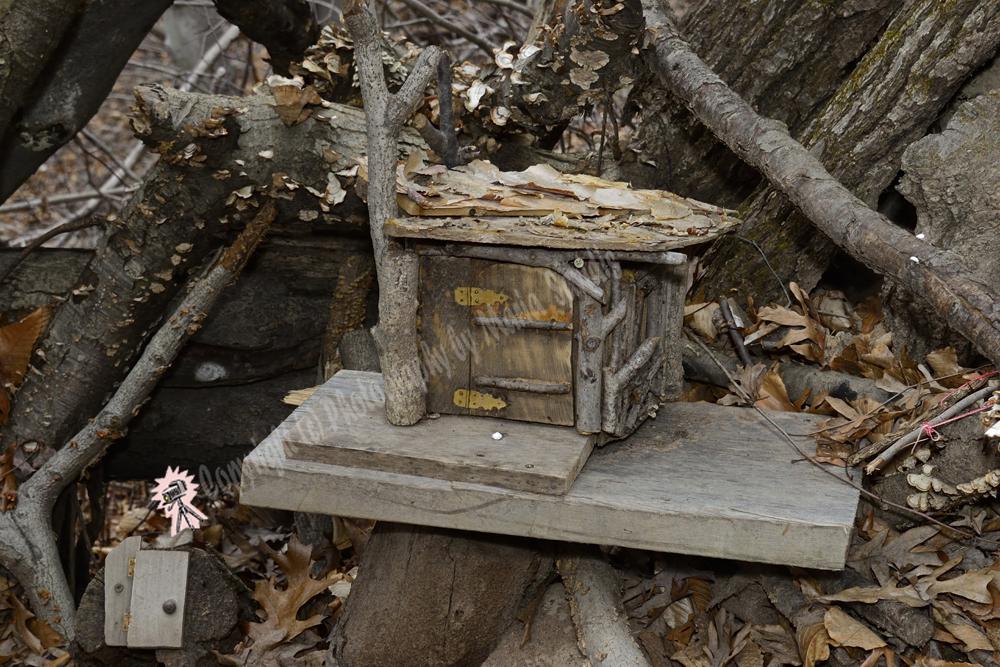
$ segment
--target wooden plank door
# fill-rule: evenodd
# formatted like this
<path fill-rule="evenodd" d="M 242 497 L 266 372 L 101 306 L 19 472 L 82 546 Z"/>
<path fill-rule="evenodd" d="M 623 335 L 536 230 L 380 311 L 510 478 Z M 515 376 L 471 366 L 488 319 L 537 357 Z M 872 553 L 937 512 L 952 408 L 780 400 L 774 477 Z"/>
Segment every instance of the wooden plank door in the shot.
<path fill-rule="evenodd" d="M 456 391 L 468 391 L 470 387 L 471 356 L 475 351 L 470 329 L 471 323 L 469 304 L 461 303 L 463 293 L 467 294 L 472 276 L 472 260 L 465 258 L 434 256 L 422 256 L 420 260 L 420 304 L 419 331 L 421 363 L 427 382 L 427 408 L 430 413 L 453 414 L 469 414 L 468 408 L 455 402 Z"/>
<path fill-rule="evenodd" d="M 550 269 L 475 260 L 472 265 L 472 284 L 478 291 L 470 293 L 471 335 L 474 345 L 471 357 L 470 384 L 468 398 L 469 414 L 562 425 L 574 425 L 574 411 L 572 359 L 573 327 L 573 295 L 565 279 Z"/>

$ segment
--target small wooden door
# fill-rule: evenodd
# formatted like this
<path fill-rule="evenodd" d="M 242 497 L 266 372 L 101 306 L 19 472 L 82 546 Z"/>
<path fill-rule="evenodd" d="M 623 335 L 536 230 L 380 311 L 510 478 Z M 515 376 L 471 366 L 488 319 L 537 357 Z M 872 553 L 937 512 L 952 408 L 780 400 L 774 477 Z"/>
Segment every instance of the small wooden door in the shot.
<path fill-rule="evenodd" d="M 564 278 L 549 269 L 502 263 L 446 257 L 422 257 L 421 262 L 421 350 L 428 381 L 428 409 L 433 412 L 487 416 L 551 424 L 574 425 L 572 352 L 573 344 L 573 295 Z"/>

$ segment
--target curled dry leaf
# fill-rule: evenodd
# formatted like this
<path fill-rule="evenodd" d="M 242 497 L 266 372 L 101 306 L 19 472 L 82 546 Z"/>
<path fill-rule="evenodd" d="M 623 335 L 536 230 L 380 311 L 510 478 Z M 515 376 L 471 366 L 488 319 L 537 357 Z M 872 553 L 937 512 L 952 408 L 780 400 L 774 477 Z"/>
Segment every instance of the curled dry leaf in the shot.
<path fill-rule="evenodd" d="M 763 376 L 758 393 L 759 399 L 754 403 L 760 408 L 780 411 L 799 412 L 800 410 L 792 403 L 787 394 L 787 391 L 783 381 L 777 373 L 773 371 L 769 371 Z"/>
<path fill-rule="evenodd" d="M 824 624 L 831 639 L 841 646 L 858 648 L 870 650 L 886 646 L 885 641 L 864 625 L 843 611 L 839 607 L 833 606 L 826 610 L 824 617 Z"/>

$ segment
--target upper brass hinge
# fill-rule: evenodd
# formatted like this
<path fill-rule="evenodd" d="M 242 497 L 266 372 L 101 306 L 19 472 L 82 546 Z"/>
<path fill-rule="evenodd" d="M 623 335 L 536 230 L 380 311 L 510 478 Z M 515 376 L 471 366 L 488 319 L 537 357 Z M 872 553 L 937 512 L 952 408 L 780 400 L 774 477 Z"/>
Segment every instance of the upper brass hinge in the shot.
<path fill-rule="evenodd" d="M 468 306 L 487 306 L 505 302 L 510 298 L 505 294 L 487 289 L 483 289 L 475 287 L 459 287 L 454 290 L 454 296 L 455 300 L 459 305 Z"/>

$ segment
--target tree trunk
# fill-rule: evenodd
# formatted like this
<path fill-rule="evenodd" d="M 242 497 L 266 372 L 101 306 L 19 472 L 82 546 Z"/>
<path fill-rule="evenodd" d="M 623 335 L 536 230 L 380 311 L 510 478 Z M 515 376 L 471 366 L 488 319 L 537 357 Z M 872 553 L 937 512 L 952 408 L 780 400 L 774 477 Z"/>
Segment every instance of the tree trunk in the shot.
<path fill-rule="evenodd" d="M 84 4 L 75 0 L 9 0 L 0 7 L 0 137 L 5 136 L 13 118 L 32 90 L 37 79 L 58 47 L 65 32 L 77 17 Z M 8 189 L 0 182 L 0 191 Z"/>
<path fill-rule="evenodd" d="M 476 667 L 482 663 L 517 615 L 526 594 L 534 595 L 537 583 L 551 571 L 551 562 L 533 550 L 531 540 L 381 522 L 374 529 L 337 630 L 337 658 L 344 667 Z"/>
<path fill-rule="evenodd" d="M 879 35 L 890 18 L 903 4 L 903 0 L 821 3 L 808 0 L 776 0 L 768 2 L 702 0 L 680 20 L 679 28 L 694 49 L 728 85 L 765 115 L 785 123 L 794 137 L 812 122 Z M 636 100 L 641 106 L 641 120 L 636 139 L 641 151 L 625 170 L 645 185 L 659 187 L 716 204 L 735 207 L 760 183 L 760 175 L 736 156 L 691 113 L 683 102 L 656 84 Z"/>
<path fill-rule="evenodd" d="M 760 117 L 746 102 L 732 91 L 687 47 L 657 0 L 643 0 L 648 22 L 658 30 L 655 46 L 647 55 L 651 67 L 671 89 L 685 100 L 702 121 L 744 159 L 762 171 L 769 181 L 797 205 L 820 232 L 824 232 L 853 257 L 913 290 L 943 315 L 993 363 L 1000 363 L 1000 296 L 967 274 L 960 255 L 929 245 L 887 221 L 884 217 L 869 208 L 826 171 L 813 154 L 789 136 L 781 123 Z M 994 28 L 1000 31 L 1000 20 Z"/>
<path fill-rule="evenodd" d="M 815 120 L 799 134 L 800 140 L 839 181 L 872 208 L 899 171 L 902 153 L 911 142 L 921 138 L 970 73 L 994 55 L 1000 45 L 1000 2 L 969 0 L 944 5 L 933 0 L 910 0 Z M 743 229 L 741 234 L 757 242 L 775 270 L 782 285 L 794 280 L 808 292 L 816 285 L 837 250 L 832 240 L 817 231 L 795 207 L 771 186 L 762 186 L 742 206 Z M 777 299 L 782 290 L 754 247 L 733 237 L 720 240 L 704 258 L 710 268 L 695 290 L 705 286 L 708 299 L 735 287 L 764 303 Z"/>
<path fill-rule="evenodd" d="M 4 201 L 52 155 L 85 127 L 104 102 L 124 67 L 146 35 L 173 0 L 93 0 L 84 4 L 86 8 L 65 35 L 59 48 L 36 79 L 25 97 L 16 99 L 21 106 L 17 120 L 0 143 L 0 202 Z"/>

